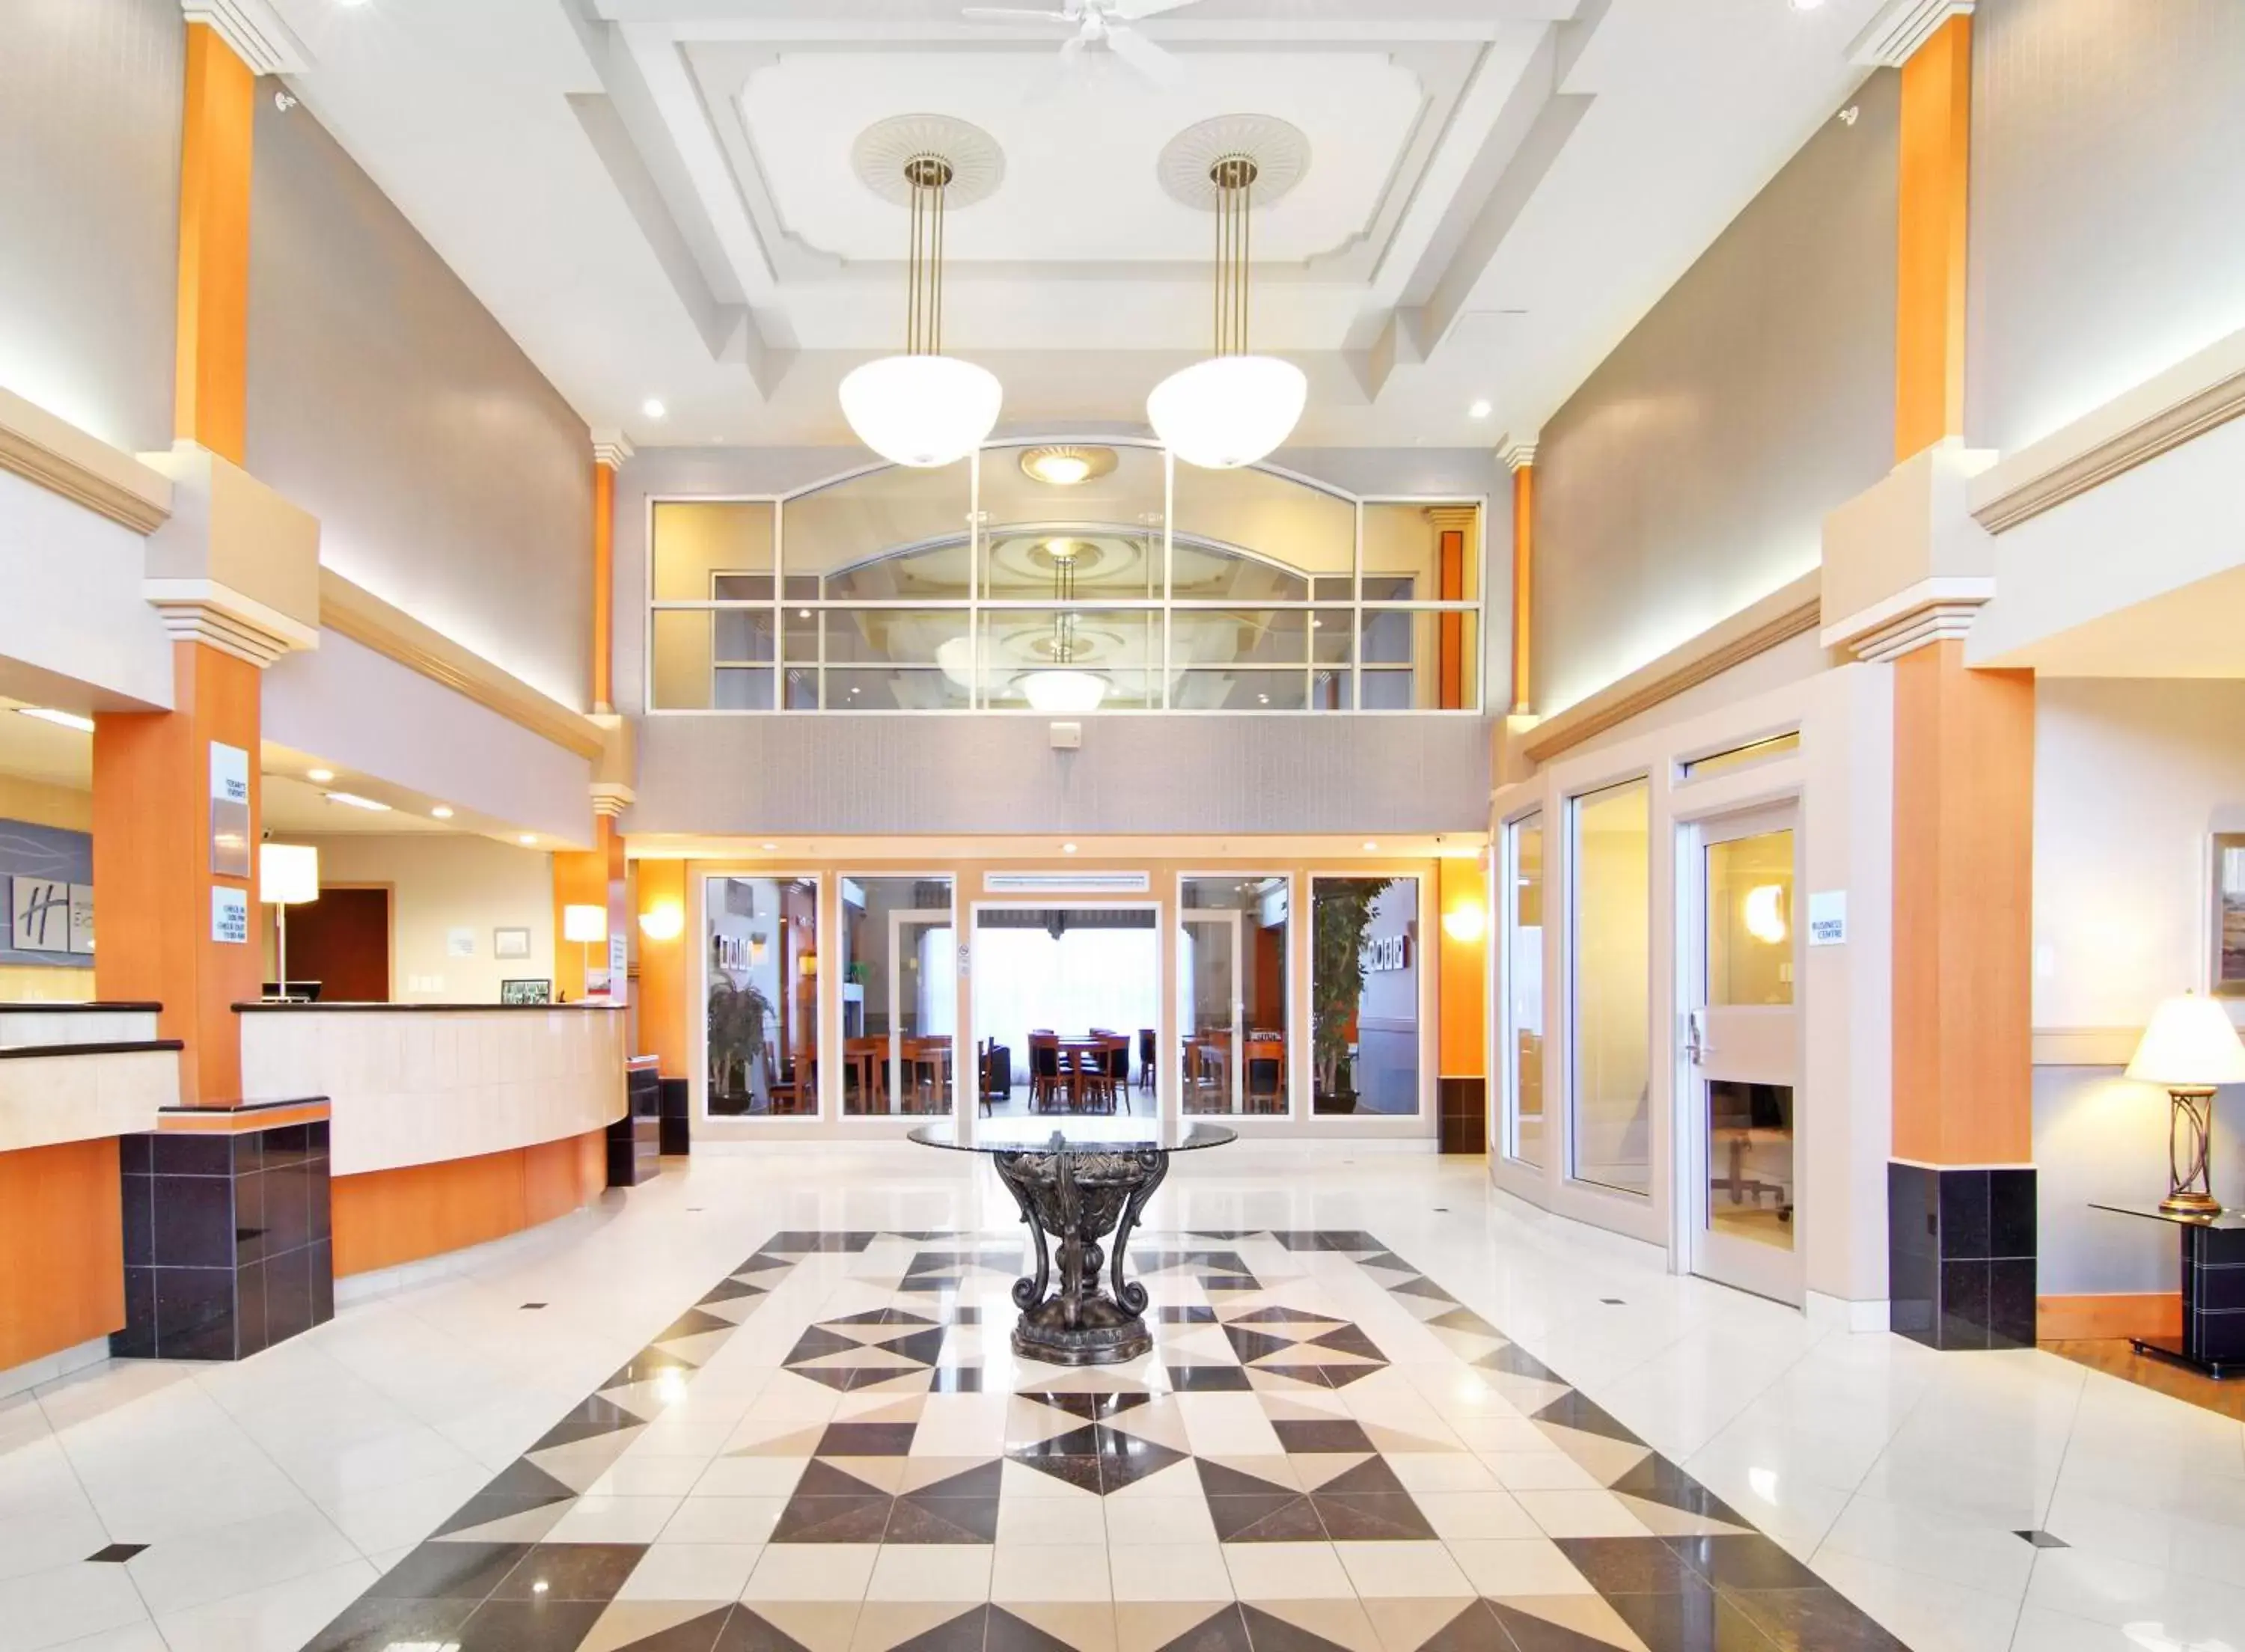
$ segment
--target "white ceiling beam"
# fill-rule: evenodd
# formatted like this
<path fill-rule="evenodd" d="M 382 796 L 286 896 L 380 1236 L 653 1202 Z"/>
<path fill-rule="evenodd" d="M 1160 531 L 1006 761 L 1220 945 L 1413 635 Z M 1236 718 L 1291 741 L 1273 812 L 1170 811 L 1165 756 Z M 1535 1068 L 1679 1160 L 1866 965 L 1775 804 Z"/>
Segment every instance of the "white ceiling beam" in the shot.
<path fill-rule="evenodd" d="M 187 23 L 208 25 L 255 74 L 294 74 L 307 71 L 313 63 L 309 52 L 268 0 L 182 0 L 182 12 Z"/>

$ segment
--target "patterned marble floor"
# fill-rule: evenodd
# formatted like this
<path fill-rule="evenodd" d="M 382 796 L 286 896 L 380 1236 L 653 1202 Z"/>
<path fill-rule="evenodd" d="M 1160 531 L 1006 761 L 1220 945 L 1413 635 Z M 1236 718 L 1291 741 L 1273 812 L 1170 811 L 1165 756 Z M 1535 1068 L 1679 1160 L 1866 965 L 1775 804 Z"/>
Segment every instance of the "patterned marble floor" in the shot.
<path fill-rule="evenodd" d="M 310 1652 L 1551 1652 L 1618 1647 L 1634 1652 L 1845 1652 L 1902 1645 L 1692 1478 L 1370 1233 L 1333 1229 L 1141 1234 L 1131 1257 L 1154 1298 L 1155 1351 L 1127 1365 L 1075 1371 L 1016 1357 L 1007 1292 L 1024 1263 L 1020 1233 L 857 1231 L 777 1232 L 729 1270 L 309 1642 Z"/>

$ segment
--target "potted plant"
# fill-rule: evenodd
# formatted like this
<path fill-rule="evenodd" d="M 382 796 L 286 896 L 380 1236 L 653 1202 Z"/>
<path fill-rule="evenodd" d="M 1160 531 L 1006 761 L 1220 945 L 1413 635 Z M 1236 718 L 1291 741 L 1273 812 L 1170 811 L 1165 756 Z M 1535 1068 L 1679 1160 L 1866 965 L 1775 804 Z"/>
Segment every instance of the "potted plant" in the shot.
<path fill-rule="evenodd" d="M 1312 922 L 1312 1053 L 1314 1078 L 1313 1110 L 1323 1113 L 1351 1113 L 1356 1109 L 1354 1068 L 1356 1019 L 1364 985 L 1363 947 L 1375 904 L 1394 881 L 1392 877 L 1320 880 L 1314 891 Z"/>
<path fill-rule="evenodd" d="M 708 1008 L 709 1074 L 711 1113 L 748 1112 L 761 1084 L 770 1080 L 763 1071 L 766 1030 L 773 1010 L 769 998 L 753 983 L 739 986 L 720 973 L 710 989 Z"/>

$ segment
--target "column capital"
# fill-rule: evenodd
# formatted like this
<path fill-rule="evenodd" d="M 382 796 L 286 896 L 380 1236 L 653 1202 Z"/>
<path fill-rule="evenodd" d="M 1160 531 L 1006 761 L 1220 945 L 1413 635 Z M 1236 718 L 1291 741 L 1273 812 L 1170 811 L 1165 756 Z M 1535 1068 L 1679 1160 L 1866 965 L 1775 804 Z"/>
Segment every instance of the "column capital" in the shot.
<path fill-rule="evenodd" d="M 1509 438 L 1497 448 L 1497 457 L 1509 471 L 1516 472 L 1532 467 L 1536 462 L 1538 443 L 1534 437 L 1523 439 Z"/>
<path fill-rule="evenodd" d="M 589 785 L 593 812 L 596 817 L 617 818 L 635 802 L 635 791 L 632 787 L 618 782 L 596 780 Z"/>
<path fill-rule="evenodd" d="M 269 0 L 181 0 L 181 10 L 187 23 L 207 25 L 252 71 L 260 75 L 302 73 L 311 68 L 312 57 Z"/>
<path fill-rule="evenodd" d="M 1888 0 L 1849 45 L 1850 61 L 1863 67 L 1902 67 L 1950 17 L 1972 16 L 1977 0 Z"/>
<path fill-rule="evenodd" d="M 613 471 L 619 469 L 634 456 L 635 450 L 627 437 L 619 430 L 594 430 L 591 435 L 593 454 L 596 465 Z"/>
<path fill-rule="evenodd" d="M 142 462 L 173 483 L 173 515 L 148 538 L 142 591 L 175 640 L 202 642 L 261 668 L 288 652 L 317 648 L 320 629 L 318 520 L 221 456 L 184 440 L 166 452 L 142 455 Z"/>

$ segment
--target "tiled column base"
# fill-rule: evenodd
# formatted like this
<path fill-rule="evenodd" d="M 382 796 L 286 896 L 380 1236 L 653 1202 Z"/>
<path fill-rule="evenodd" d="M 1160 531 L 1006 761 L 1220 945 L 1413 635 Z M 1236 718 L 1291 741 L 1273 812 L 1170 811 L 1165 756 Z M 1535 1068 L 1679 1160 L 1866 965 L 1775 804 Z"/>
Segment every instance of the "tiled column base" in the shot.
<path fill-rule="evenodd" d="M 1890 1324 L 1892 1330 L 1935 1348 L 1984 1350 L 2033 1346 L 2036 1333 L 2037 1227 L 2036 1173 L 2031 1168 L 1936 1167 L 1890 1161 L 1888 1172 Z"/>
<path fill-rule="evenodd" d="M 334 1305 L 329 1216 L 329 1124 L 323 1121 L 227 1134 L 158 1133 L 121 1137 L 127 1324 L 109 1340 L 115 1357 L 228 1360 L 244 1357 L 332 1317 Z"/>
<path fill-rule="evenodd" d="M 1486 1106 L 1487 1080 L 1474 1077 L 1442 1077 L 1439 1081 L 1440 1110 L 1439 1148 L 1443 1154 L 1481 1154 L 1489 1151 Z"/>

